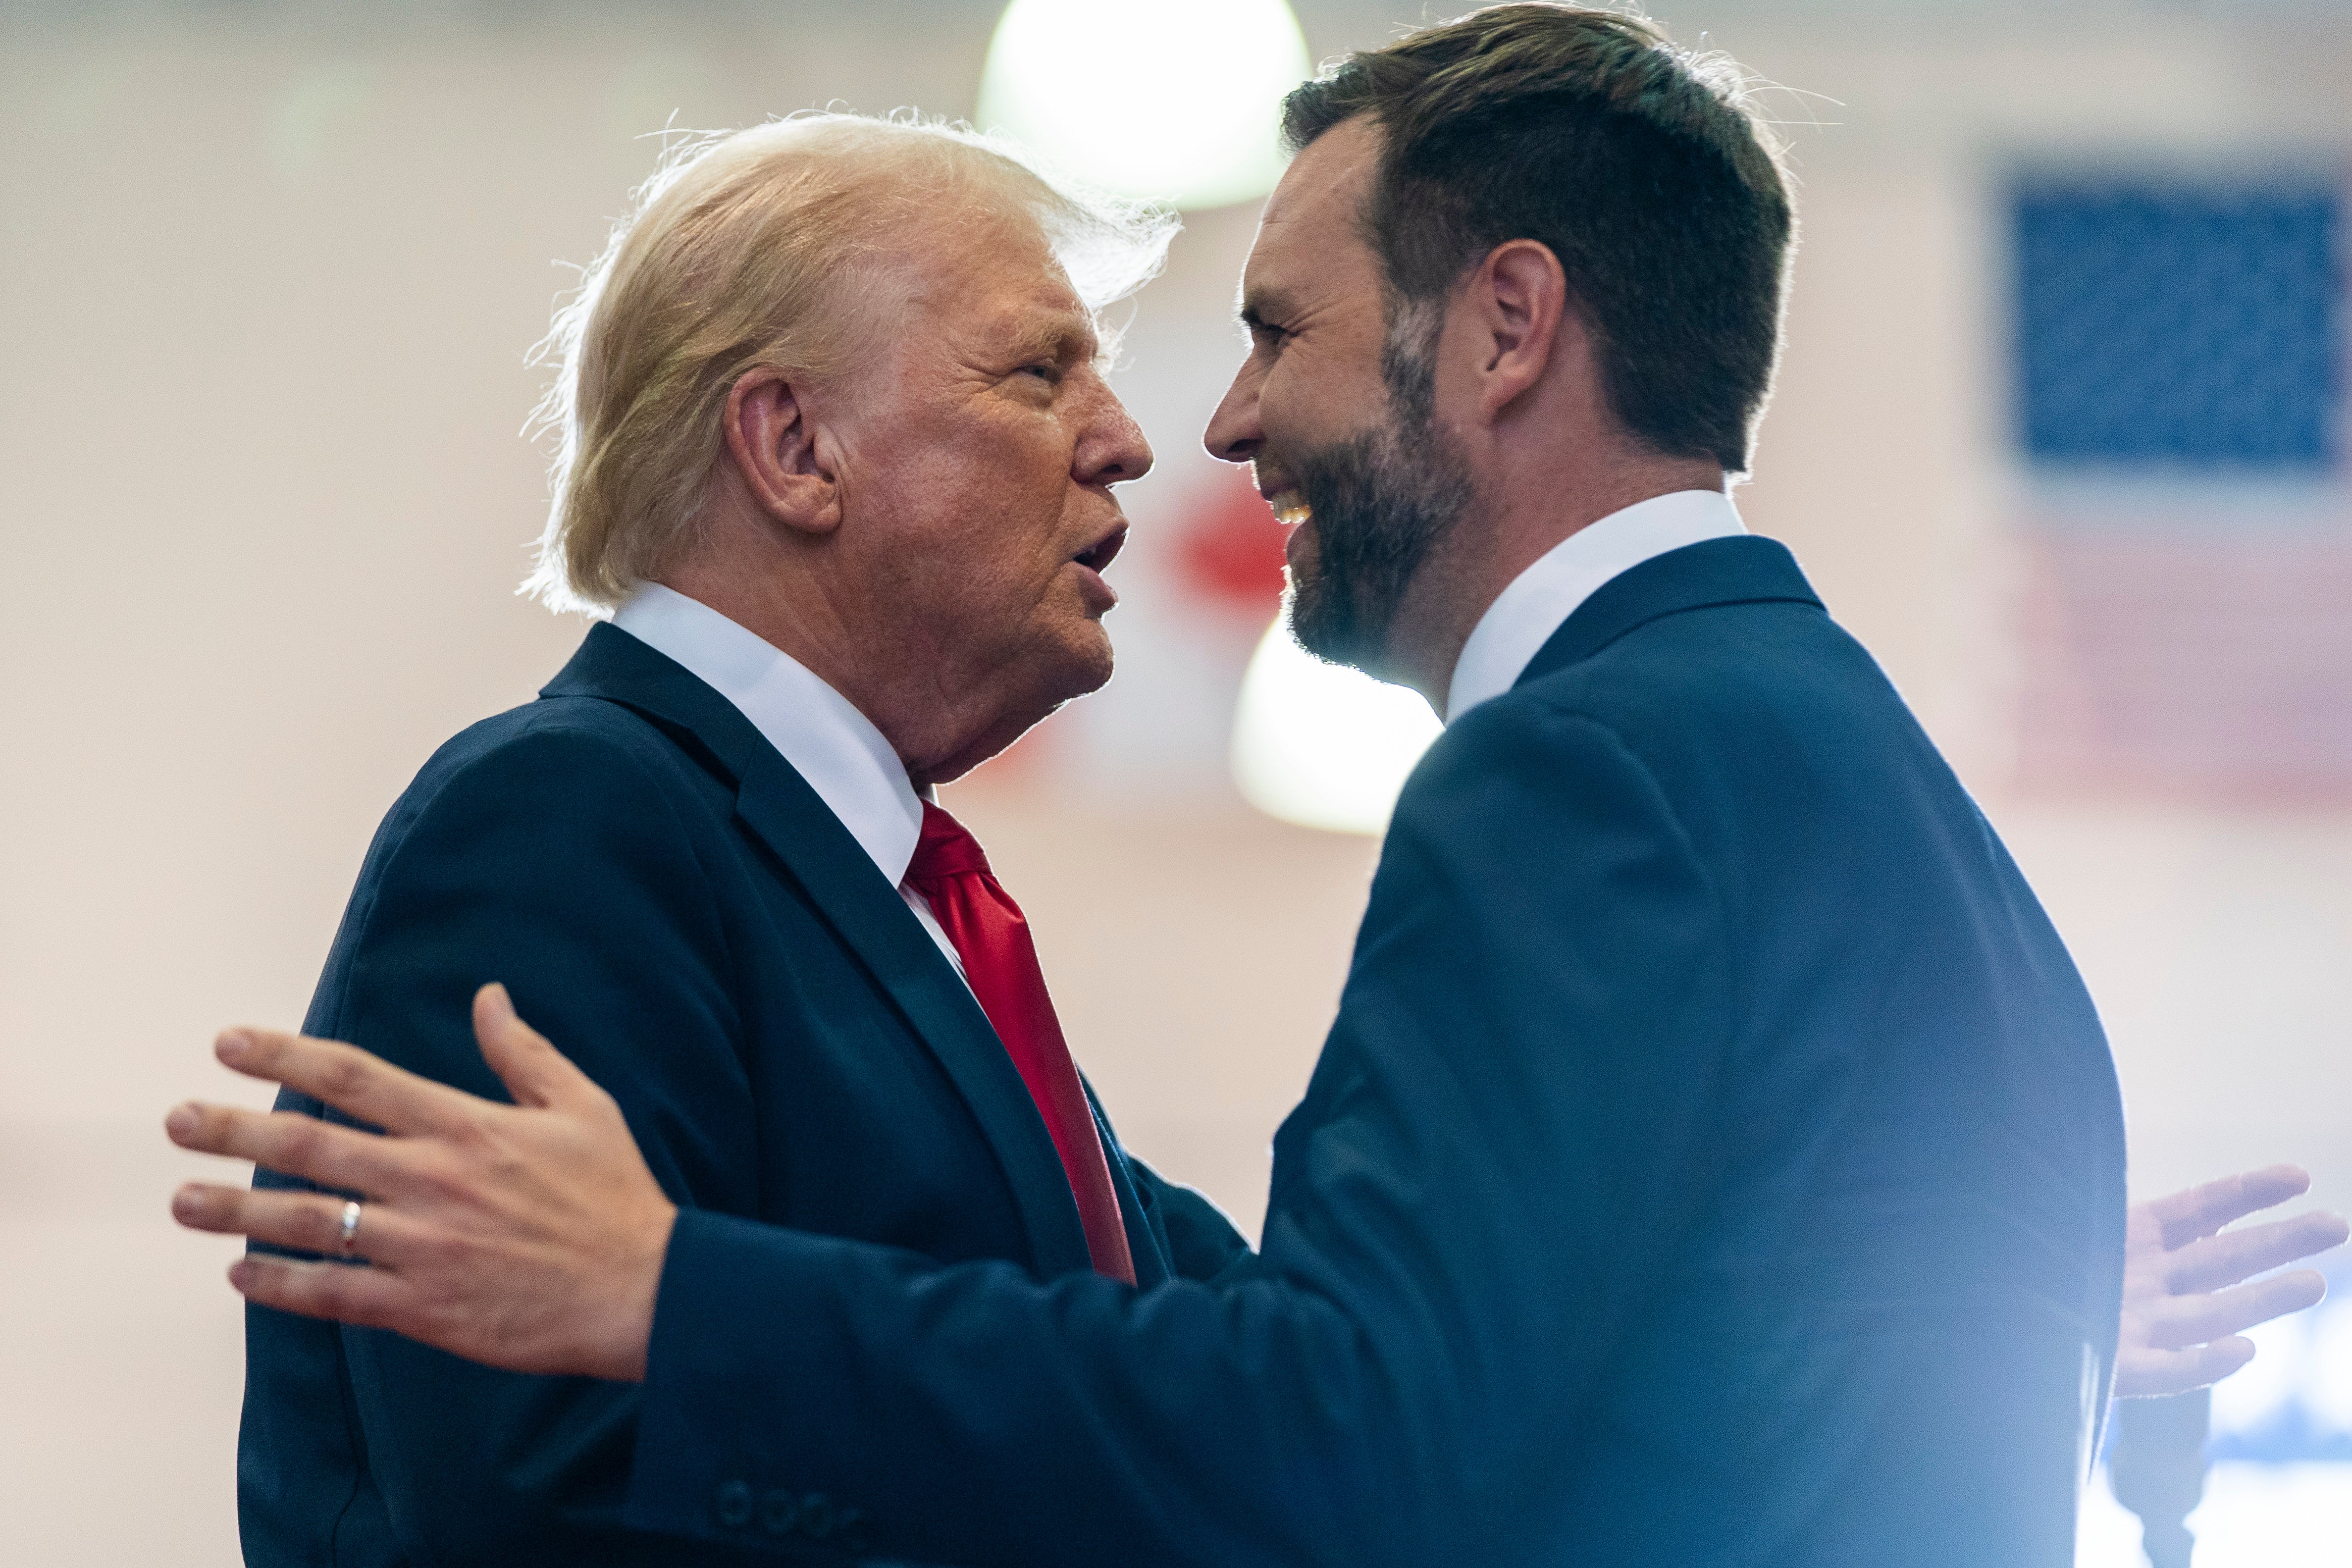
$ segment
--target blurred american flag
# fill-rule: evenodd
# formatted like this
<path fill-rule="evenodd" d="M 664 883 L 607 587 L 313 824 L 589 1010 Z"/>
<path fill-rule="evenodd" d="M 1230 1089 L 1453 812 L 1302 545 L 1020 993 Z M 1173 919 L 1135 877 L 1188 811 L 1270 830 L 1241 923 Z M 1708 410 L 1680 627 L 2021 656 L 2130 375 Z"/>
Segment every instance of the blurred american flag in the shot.
<path fill-rule="evenodd" d="M 2220 174 L 2070 174 L 2023 178 L 2011 188 L 2013 428 L 2028 472 L 2019 781 L 2032 793 L 2242 804 L 2352 802 L 2352 492 L 2346 485 L 2346 170 L 2303 165 Z"/>

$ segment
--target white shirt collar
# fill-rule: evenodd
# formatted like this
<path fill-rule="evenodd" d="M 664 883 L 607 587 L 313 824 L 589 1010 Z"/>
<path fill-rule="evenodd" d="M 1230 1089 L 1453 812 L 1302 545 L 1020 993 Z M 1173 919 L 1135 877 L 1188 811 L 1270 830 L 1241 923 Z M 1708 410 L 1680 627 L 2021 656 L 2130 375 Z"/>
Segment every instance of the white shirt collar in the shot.
<path fill-rule="evenodd" d="M 1617 575 L 1654 557 L 1703 541 L 1745 533 L 1745 527 L 1727 494 L 1711 490 L 1683 490 L 1651 498 L 1608 515 L 1573 533 L 1525 569 L 1489 606 L 1466 640 L 1451 679 L 1445 712 L 1449 723 L 1477 704 L 1509 690 L 1548 640 L 1594 592 Z"/>
<path fill-rule="evenodd" d="M 734 704 L 813 788 L 894 886 L 902 881 L 920 837 L 922 807 L 900 761 L 877 727 L 830 685 L 755 634 L 699 602 L 656 583 L 637 587 L 613 615 L 613 624 L 683 666 Z"/>

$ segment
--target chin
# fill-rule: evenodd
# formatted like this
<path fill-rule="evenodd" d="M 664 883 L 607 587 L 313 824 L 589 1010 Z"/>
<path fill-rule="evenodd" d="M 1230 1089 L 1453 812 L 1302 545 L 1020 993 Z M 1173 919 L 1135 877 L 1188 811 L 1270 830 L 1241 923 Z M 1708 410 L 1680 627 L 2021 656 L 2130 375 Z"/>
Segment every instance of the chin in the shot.
<path fill-rule="evenodd" d="M 1093 661 L 1081 679 L 1073 683 L 1073 688 L 1064 700 L 1090 694 L 1102 689 L 1109 680 L 1114 671 L 1114 660 L 1110 650 L 1106 643 L 1098 659 Z"/>
<path fill-rule="evenodd" d="M 1066 661 L 1054 671 L 1054 679 L 1040 682 L 1026 700 L 1005 705 L 993 726 L 961 751 L 922 770 L 919 782 L 938 784 L 949 784 L 1009 747 L 1030 729 L 1048 717 L 1071 700 L 1100 689 L 1109 679 L 1112 666 L 1107 639 L 1097 658 Z"/>
<path fill-rule="evenodd" d="M 1110 638 L 1098 620 L 1089 620 L 1068 638 L 1048 686 L 1055 693 L 1046 710 L 1050 712 L 1066 701 L 1099 690 L 1110 679 L 1114 667 L 1114 652 Z"/>

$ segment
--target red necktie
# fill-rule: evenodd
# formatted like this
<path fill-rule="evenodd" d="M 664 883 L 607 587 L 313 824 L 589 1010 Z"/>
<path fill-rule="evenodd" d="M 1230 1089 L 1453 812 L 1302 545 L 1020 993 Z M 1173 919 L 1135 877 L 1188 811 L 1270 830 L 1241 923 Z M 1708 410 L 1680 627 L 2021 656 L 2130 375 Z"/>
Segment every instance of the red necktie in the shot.
<path fill-rule="evenodd" d="M 1095 1121 L 1050 999 L 1024 916 L 991 872 L 983 852 L 971 834 L 944 809 L 925 802 L 920 839 L 906 875 L 905 883 L 923 897 L 963 962 L 967 981 L 1027 1087 L 1055 1144 L 1073 1192 L 1096 1272 L 1131 1284 L 1136 1278 L 1120 1211 Z"/>

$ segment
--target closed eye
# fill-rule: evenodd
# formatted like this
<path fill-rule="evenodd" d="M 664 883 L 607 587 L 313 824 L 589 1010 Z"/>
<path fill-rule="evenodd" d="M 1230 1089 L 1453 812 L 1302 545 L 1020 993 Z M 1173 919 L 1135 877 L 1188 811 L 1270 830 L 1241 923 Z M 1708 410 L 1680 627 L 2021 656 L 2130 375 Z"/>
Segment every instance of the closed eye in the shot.
<path fill-rule="evenodd" d="M 1246 306 L 1240 311 L 1240 320 L 1247 333 L 1255 350 L 1265 352 L 1277 351 L 1291 333 L 1288 329 L 1270 319 L 1255 306 Z"/>

